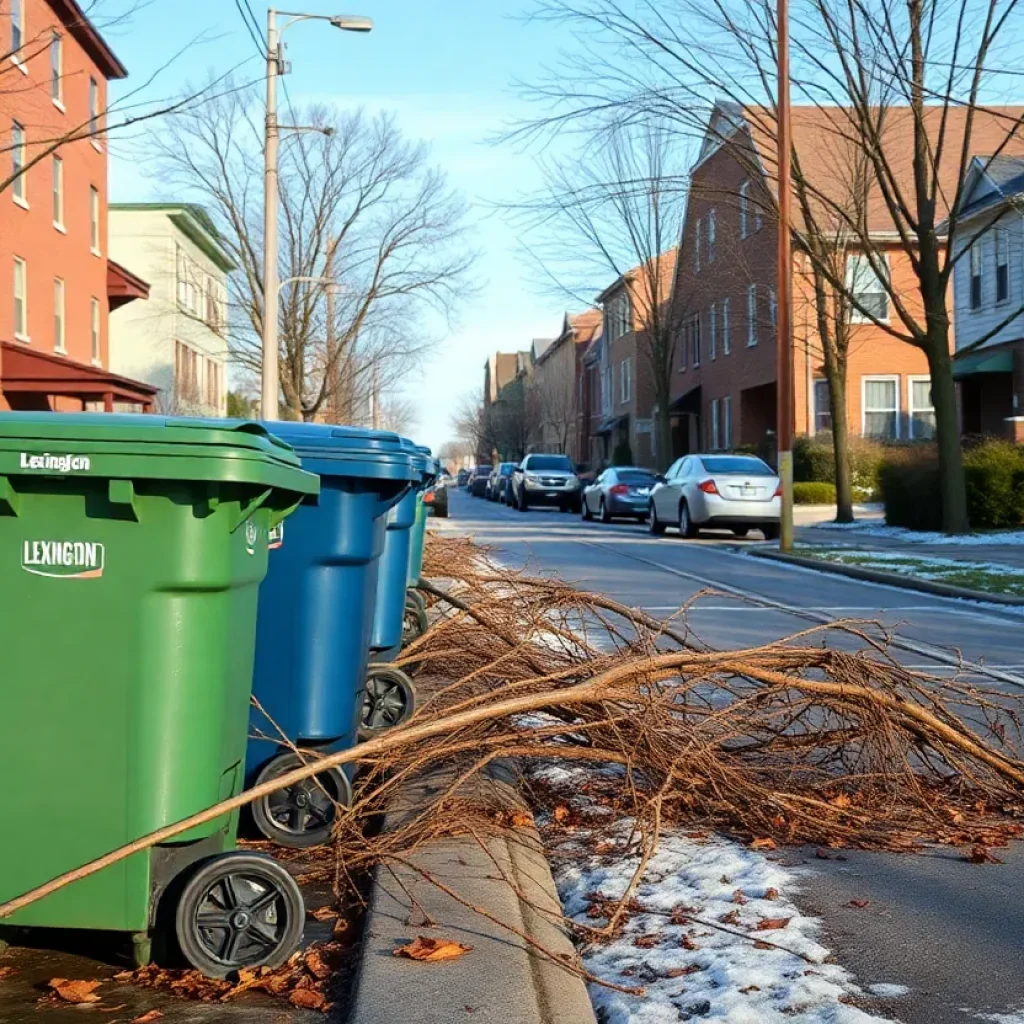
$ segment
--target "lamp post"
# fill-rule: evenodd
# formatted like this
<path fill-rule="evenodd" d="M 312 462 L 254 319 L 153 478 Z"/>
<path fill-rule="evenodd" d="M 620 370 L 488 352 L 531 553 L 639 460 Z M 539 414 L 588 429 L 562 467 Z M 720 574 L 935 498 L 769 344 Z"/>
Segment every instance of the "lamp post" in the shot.
<path fill-rule="evenodd" d="M 292 25 L 301 21 L 314 20 L 324 21 L 341 30 L 365 33 L 373 30 L 372 20 L 366 17 L 341 15 L 331 16 L 277 11 L 272 8 L 268 10 L 267 43 L 265 143 L 264 292 L 264 313 L 262 347 L 262 374 L 261 415 L 264 420 L 278 420 L 279 373 L 278 328 L 279 288 L 277 278 L 277 263 L 278 251 L 277 222 L 279 197 L 278 176 L 278 152 L 281 127 L 277 119 L 277 77 L 286 72 L 280 41 L 285 31 Z M 277 24 L 278 13 L 289 19 L 279 30 Z"/>

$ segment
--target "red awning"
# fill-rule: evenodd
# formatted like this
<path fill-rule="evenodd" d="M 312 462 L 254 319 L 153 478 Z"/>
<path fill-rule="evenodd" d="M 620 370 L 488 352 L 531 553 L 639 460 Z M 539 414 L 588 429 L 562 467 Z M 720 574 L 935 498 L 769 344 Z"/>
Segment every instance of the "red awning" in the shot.
<path fill-rule="evenodd" d="M 109 309 L 114 310 L 136 299 L 141 299 L 145 300 L 149 298 L 150 288 L 149 284 L 116 262 L 108 259 L 107 280 L 107 290 Z"/>
<path fill-rule="evenodd" d="M 0 341 L 0 389 L 12 407 L 23 407 L 26 396 L 51 396 L 70 397 L 84 402 L 102 401 L 109 412 L 114 402 L 122 402 L 140 405 L 148 412 L 159 389 L 148 384 L 119 376 L 99 367 L 84 365 L 59 356 L 34 350 L 23 345 Z"/>

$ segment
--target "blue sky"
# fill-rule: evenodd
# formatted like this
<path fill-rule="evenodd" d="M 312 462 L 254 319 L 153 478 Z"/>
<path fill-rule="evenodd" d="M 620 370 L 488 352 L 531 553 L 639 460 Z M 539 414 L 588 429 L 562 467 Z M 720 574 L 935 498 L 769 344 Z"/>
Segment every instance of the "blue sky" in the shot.
<path fill-rule="evenodd" d="M 294 26 L 286 35 L 293 72 L 286 81 L 293 100 L 332 98 L 335 103 L 395 111 L 405 132 L 430 142 L 434 159 L 473 203 L 474 246 L 482 254 L 476 274 L 485 286 L 407 389 L 421 407 L 418 437 L 435 447 L 451 436 L 449 414 L 462 395 L 481 391 L 483 364 L 492 350 L 527 349 L 531 338 L 558 333 L 563 311 L 557 299 L 541 294 L 517 249 L 516 235 L 490 207 L 490 202 L 511 199 L 537 181 L 533 156 L 488 143 L 487 138 L 526 109 L 512 85 L 515 79 L 533 79 L 571 40 L 550 25 L 526 25 L 519 18 L 530 0 L 341 0 L 342 7 L 325 0 L 291 0 L 310 13 L 349 13 L 373 16 L 376 28 L 370 36 L 341 33 L 317 22 Z M 201 81 L 211 68 L 224 69 L 252 57 L 239 74 L 261 74 L 255 47 L 232 0 L 156 0 L 134 12 L 129 23 L 105 29 L 109 41 L 130 71 L 124 89 L 136 86 L 180 49 L 187 49 L 159 77 L 146 95 L 172 95 L 188 81 Z M 138 170 L 124 145 L 112 144 L 111 195 L 119 201 L 165 198 Z M 266 8 L 252 3 L 257 19 L 265 25 Z"/>

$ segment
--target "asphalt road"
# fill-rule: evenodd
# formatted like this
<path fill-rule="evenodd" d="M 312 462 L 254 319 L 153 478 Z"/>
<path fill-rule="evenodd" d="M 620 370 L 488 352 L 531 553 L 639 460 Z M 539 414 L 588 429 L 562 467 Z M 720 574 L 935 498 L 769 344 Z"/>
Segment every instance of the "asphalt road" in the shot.
<path fill-rule="evenodd" d="M 894 639 L 893 653 L 903 664 L 943 675 L 958 674 L 1024 697 L 1024 617 L 1010 611 L 870 584 L 748 557 L 741 548 L 760 539 L 756 533 L 746 543 L 724 533 L 686 542 L 673 534 L 653 539 L 641 525 L 585 523 L 570 514 L 535 509 L 525 514 L 452 490 L 450 519 L 438 522 L 442 529 L 464 532 L 490 547 L 508 564 L 550 574 L 664 617 L 703 591 L 718 591 L 700 599 L 687 615 L 690 626 L 706 644 L 725 649 L 760 645 L 837 618 L 874 621 Z M 891 984 L 907 986 L 909 995 L 877 1002 L 877 1009 L 909 1024 L 955 1024 L 986 1019 L 1001 1024 L 1024 1024 L 1024 848 L 1001 852 L 1005 864 L 977 866 L 960 859 L 957 851 L 943 850 L 921 856 L 851 853 L 845 860 L 821 861 L 807 851 L 792 851 L 788 860 L 800 869 L 804 909 L 821 917 L 838 960 L 857 975 L 862 985 Z M 847 906 L 850 900 L 869 901 L 862 910 Z"/>

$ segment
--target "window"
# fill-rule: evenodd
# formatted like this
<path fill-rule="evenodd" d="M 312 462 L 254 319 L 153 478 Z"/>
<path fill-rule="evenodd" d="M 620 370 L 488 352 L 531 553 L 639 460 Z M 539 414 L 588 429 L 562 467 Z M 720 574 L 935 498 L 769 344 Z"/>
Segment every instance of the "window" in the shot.
<path fill-rule="evenodd" d="M 701 359 L 701 323 L 699 314 L 693 317 L 691 323 L 691 361 L 694 368 L 699 367 Z"/>
<path fill-rule="evenodd" d="M 187 287 L 187 273 L 184 252 L 180 245 L 176 245 L 176 285 L 177 301 L 180 307 L 187 307 L 188 296 Z"/>
<path fill-rule="evenodd" d="M 709 310 L 709 341 L 708 350 L 710 359 L 715 360 L 717 356 L 717 310 L 716 305 L 712 303 Z"/>
<path fill-rule="evenodd" d="M 777 328 L 778 324 L 778 304 L 776 291 L 773 289 L 769 289 L 769 302 L 770 324 L 773 329 Z"/>
<path fill-rule="evenodd" d="M 608 328 L 609 340 L 615 340 L 629 332 L 629 301 L 627 293 L 623 290 L 606 303 L 606 316 Z"/>
<path fill-rule="evenodd" d="M 11 53 L 17 63 L 17 54 L 23 46 L 25 29 L 24 20 L 24 0 L 11 0 L 10 7 L 11 42 Z"/>
<path fill-rule="evenodd" d="M 699 273 L 701 264 L 701 252 L 703 241 L 703 222 L 699 217 L 696 223 L 695 238 L 695 271 Z"/>
<path fill-rule="evenodd" d="M 99 365 L 101 361 L 100 336 L 100 304 L 98 299 L 94 297 L 91 300 L 91 317 L 90 321 L 91 339 L 91 357 L 93 363 Z"/>
<path fill-rule="evenodd" d="M 58 106 L 63 107 L 62 36 L 54 30 L 51 35 L 50 50 L 51 78 L 51 98 Z"/>
<path fill-rule="evenodd" d="M 56 227 L 63 229 L 64 225 L 64 189 L 63 160 L 55 155 L 52 159 L 53 222 Z"/>
<path fill-rule="evenodd" d="M 207 406 L 214 409 L 219 409 L 220 401 L 220 380 L 221 368 L 220 364 L 211 359 L 205 360 L 206 366 L 205 392 L 204 401 Z"/>
<path fill-rule="evenodd" d="M 754 215 L 754 231 L 758 232 L 762 229 L 763 221 L 762 211 L 755 201 L 753 205 Z"/>
<path fill-rule="evenodd" d="M 631 357 L 627 357 L 620 363 L 620 402 L 625 403 L 631 401 L 632 369 L 632 361 Z"/>
<path fill-rule="evenodd" d="M 27 205 L 27 185 L 25 168 L 26 160 L 26 140 L 24 127 L 18 121 L 13 121 L 11 145 L 13 182 L 12 187 L 13 199 L 21 205 Z"/>
<path fill-rule="evenodd" d="M 712 399 L 710 406 L 711 432 L 711 448 L 717 451 L 720 447 L 720 425 L 719 421 L 720 403 L 718 399 Z"/>
<path fill-rule="evenodd" d="M 27 306 L 27 267 L 25 261 L 15 256 L 14 263 L 13 292 L 14 296 L 14 335 L 17 340 L 28 341 Z"/>
<path fill-rule="evenodd" d="M 731 415 L 732 403 L 731 396 L 727 396 L 722 399 L 721 414 L 722 412 L 722 435 L 723 447 L 727 450 L 732 449 L 732 419 Z"/>
<path fill-rule="evenodd" d="M 1009 243 L 1008 235 L 1005 229 L 996 226 L 994 230 L 994 241 L 996 272 L 996 303 L 1003 303 L 1009 298 Z"/>
<path fill-rule="evenodd" d="M 982 298 L 982 252 L 980 240 L 975 240 L 970 249 L 970 309 L 977 309 L 981 306 Z"/>
<path fill-rule="evenodd" d="M 832 426 L 831 401 L 827 379 L 815 379 L 813 385 L 813 404 L 814 430 L 815 434 L 819 434 L 831 432 Z"/>
<path fill-rule="evenodd" d="M 90 189 L 90 239 L 91 249 L 94 254 L 100 255 L 100 201 L 99 192 L 96 188 L 91 186 Z"/>
<path fill-rule="evenodd" d="M 758 340 L 757 309 L 757 288 L 756 284 L 751 284 L 747 290 L 747 347 L 756 347 Z"/>
<path fill-rule="evenodd" d="M 54 351 L 58 353 L 66 353 L 65 340 L 65 282 L 57 277 L 54 281 L 53 297 L 54 301 Z"/>
<path fill-rule="evenodd" d="M 856 305 L 851 304 L 850 315 L 850 322 L 854 323 L 887 322 L 889 317 L 889 301 L 886 285 L 872 264 L 870 256 L 863 254 L 854 254 L 847 257 L 846 272 L 846 286 Z M 886 257 L 886 276 L 888 276 L 888 261 Z M 880 257 L 875 256 L 876 264 Z"/>
<path fill-rule="evenodd" d="M 90 134 L 93 138 L 94 144 L 97 144 L 95 138 L 99 131 L 99 87 L 97 81 L 94 77 L 90 77 L 89 82 L 89 130 Z"/>
<path fill-rule="evenodd" d="M 862 382 L 862 432 L 864 436 L 884 440 L 895 440 L 899 438 L 899 377 L 863 377 Z"/>
<path fill-rule="evenodd" d="M 909 437 L 914 440 L 929 440 L 935 437 L 935 412 L 933 404 L 931 383 L 929 377 L 908 377 L 909 415 Z"/>
<path fill-rule="evenodd" d="M 180 401 L 192 403 L 199 401 L 199 375 L 198 354 L 182 342 L 175 342 L 175 349 L 176 360 L 175 365 L 175 396 Z"/>
<path fill-rule="evenodd" d="M 744 239 L 748 237 L 749 184 L 749 180 L 743 183 L 739 190 L 739 218 L 740 238 Z"/>
<path fill-rule="evenodd" d="M 707 261 L 709 264 L 714 261 L 715 255 L 716 227 L 716 212 L 713 207 L 708 213 L 707 228 Z"/>
<path fill-rule="evenodd" d="M 730 299 L 726 298 L 721 301 L 721 334 L 723 355 L 729 355 L 731 351 L 730 316 Z"/>

